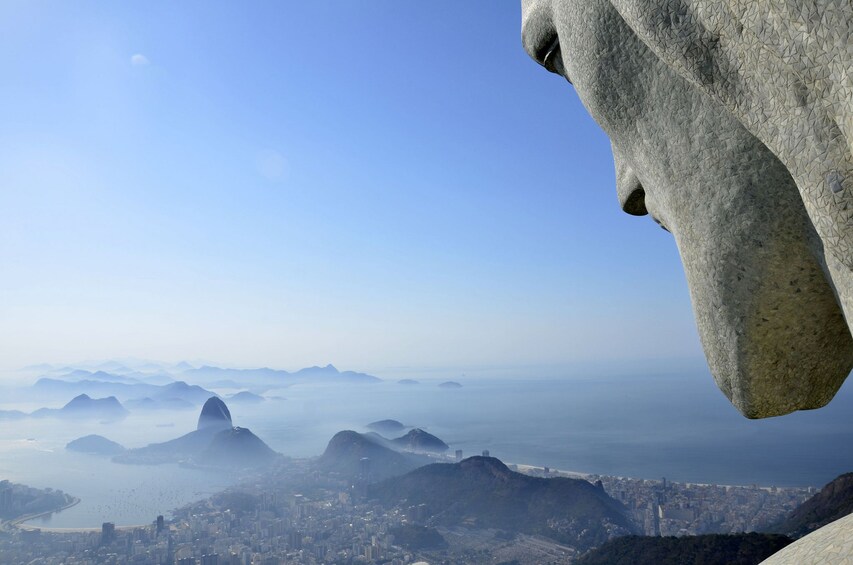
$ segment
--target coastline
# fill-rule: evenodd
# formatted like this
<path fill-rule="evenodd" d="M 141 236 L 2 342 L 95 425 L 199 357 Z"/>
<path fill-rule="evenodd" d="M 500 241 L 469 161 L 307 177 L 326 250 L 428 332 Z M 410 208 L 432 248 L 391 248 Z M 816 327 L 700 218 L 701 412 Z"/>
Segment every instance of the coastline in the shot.
<path fill-rule="evenodd" d="M 45 528 L 41 528 L 35 527 L 25 524 L 25 522 L 56 513 L 57 513 L 75 506 L 81 502 L 81 499 L 73 496 L 71 501 L 62 507 L 34 514 L 27 515 L 15 518 L 4 523 L 3 528 L 15 528 L 25 530 L 30 530 L 39 529 L 48 530 Z"/>
<path fill-rule="evenodd" d="M 548 468 L 548 478 L 562 477 L 587 480 L 601 478 L 608 479 L 641 481 L 660 482 L 660 479 L 654 479 L 581 472 L 552 468 Z M 792 489 L 811 488 L 820 489 L 821 485 L 810 485 L 803 487 L 778 487 L 771 485 L 749 484 L 745 485 L 739 484 L 708 483 L 689 481 L 674 481 L 667 481 L 672 484 L 680 484 L 689 487 L 711 487 L 756 489 L 770 491 L 775 488 L 786 489 Z M 514 467 L 521 473 L 536 476 L 544 473 L 545 467 L 538 465 L 533 465 L 504 462 L 509 467 Z"/>
<path fill-rule="evenodd" d="M 37 525 L 25 523 L 35 519 L 68 509 L 80 503 L 80 498 L 75 497 L 70 503 L 58 509 L 42 512 L 37 514 L 20 517 L 5 523 L 3 527 L 14 528 L 24 531 L 39 531 L 47 533 L 96 533 L 101 531 L 101 527 L 42 527 Z M 147 524 L 116 526 L 115 530 L 130 530 L 147 526 Z"/>
<path fill-rule="evenodd" d="M 41 517 L 66 510 L 80 503 L 81 498 L 73 497 L 72 501 L 60 508 L 21 517 L 2 523 L 1 529 L 16 529 L 24 531 L 39 531 L 47 533 L 97 533 L 101 531 L 101 527 L 44 527 L 28 523 Z M 532 476 L 544 476 L 548 478 L 567 478 L 591 481 L 598 478 L 657 482 L 659 480 L 617 476 L 602 475 L 595 473 L 581 472 L 547 467 L 548 471 L 545 475 L 546 467 L 539 465 L 532 465 L 523 463 L 503 462 L 509 467 L 520 473 Z M 687 486 L 710 486 L 734 488 L 747 488 L 765 490 L 770 490 L 775 487 L 754 484 L 747 485 L 708 484 L 704 483 L 672 481 Z M 122 531 L 146 527 L 151 524 L 140 524 L 116 526 L 115 530 Z M 448 455 L 435 456 L 438 461 L 448 463 L 456 463 L 455 459 Z"/>

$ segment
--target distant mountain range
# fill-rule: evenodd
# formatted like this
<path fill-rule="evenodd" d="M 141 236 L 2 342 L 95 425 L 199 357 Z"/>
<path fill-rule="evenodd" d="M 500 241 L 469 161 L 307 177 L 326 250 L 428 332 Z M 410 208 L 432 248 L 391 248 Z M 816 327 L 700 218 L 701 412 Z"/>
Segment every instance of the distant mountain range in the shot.
<path fill-rule="evenodd" d="M 176 383 L 182 383 L 186 386 L 200 385 L 218 388 L 243 388 L 247 394 L 255 394 L 253 398 L 241 397 L 236 401 L 260 401 L 258 394 L 273 388 L 308 382 L 351 383 L 370 383 L 382 380 L 374 376 L 354 371 L 340 371 L 332 365 L 307 367 L 294 372 L 268 368 L 233 369 L 209 365 L 196 367 L 184 362 L 169 366 L 164 364 L 144 363 L 130 368 L 120 363 L 111 361 L 90 365 L 85 368 L 68 366 L 56 367 L 48 365 L 32 366 L 26 369 L 44 373 L 32 387 L 42 395 L 64 395 L 85 393 L 96 396 L 115 396 L 121 400 L 154 399 L 163 391 L 163 387 L 177 387 Z M 191 394 L 187 391 L 171 395 L 169 389 L 165 389 L 170 398 L 177 398 L 200 405 L 211 393 L 199 387 L 198 394 Z"/>
<path fill-rule="evenodd" d="M 128 411 L 181 410 L 193 409 L 217 393 L 191 382 L 197 381 L 208 382 L 220 388 L 254 389 L 236 392 L 228 397 L 231 402 L 247 405 L 265 402 L 267 398 L 258 394 L 270 389 L 308 382 L 347 383 L 368 383 L 380 381 L 377 377 L 352 371 L 340 371 L 330 364 L 324 367 L 316 366 L 302 369 L 293 373 L 268 368 L 248 369 L 230 369 L 207 365 L 195 367 L 185 362 L 169 365 L 150 362 L 134 364 L 132 368 L 114 361 L 89 364 L 85 367 L 39 365 L 28 367 L 29 371 L 48 372 L 32 385 L 31 391 L 40 398 L 55 401 L 73 397 L 79 400 L 111 397 L 123 407 L 110 410 L 105 408 L 82 410 L 94 416 L 100 412 L 100 417 L 111 419 L 121 416 Z M 67 406 L 60 409 L 41 408 L 30 414 L 14 410 L 0 410 L 0 421 L 16 420 L 28 417 L 61 417 L 70 415 L 76 407 Z M 175 380 L 174 375 L 180 375 L 184 380 Z"/>
<path fill-rule="evenodd" d="M 110 380 L 88 378 L 83 380 L 43 377 L 38 380 L 32 387 L 40 396 L 64 396 L 84 393 L 89 395 L 104 396 L 113 396 L 125 400 L 149 398 L 153 400 L 162 402 L 176 399 L 185 401 L 195 405 L 202 403 L 214 393 L 199 386 L 189 384 L 183 381 L 174 381 L 164 385 L 118 382 Z"/>
<path fill-rule="evenodd" d="M 60 409 L 40 408 L 29 415 L 35 418 L 51 417 L 66 418 L 96 418 L 108 420 L 114 420 L 126 417 L 128 412 L 114 396 L 104 398 L 94 399 L 85 394 L 79 394 Z"/>
<path fill-rule="evenodd" d="M 340 371 L 330 364 L 323 367 L 315 366 L 301 369 L 292 373 L 287 371 L 268 368 L 242 369 L 232 369 L 213 366 L 204 366 L 194 369 L 188 370 L 183 373 L 184 378 L 192 381 L 207 382 L 230 380 L 240 383 L 244 382 L 269 385 L 284 385 L 308 382 L 338 382 L 361 383 L 380 382 L 379 378 L 368 374 L 351 371 Z"/>
<path fill-rule="evenodd" d="M 369 486 L 369 496 L 388 506 L 414 506 L 425 505 L 428 525 L 450 527 L 464 525 L 480 528 L 492 528 L 543 536 L 583 549 L 598 545 L 613 537 L 635 533 L 639 530 L 631 521 L 623 505 L 609 496 L 601 489 L 583 480 L 563 478 L 544 479 L 513 472 L 500 461 L 489 457 L 472 457 L 455 464 L 432 464 Z"/>

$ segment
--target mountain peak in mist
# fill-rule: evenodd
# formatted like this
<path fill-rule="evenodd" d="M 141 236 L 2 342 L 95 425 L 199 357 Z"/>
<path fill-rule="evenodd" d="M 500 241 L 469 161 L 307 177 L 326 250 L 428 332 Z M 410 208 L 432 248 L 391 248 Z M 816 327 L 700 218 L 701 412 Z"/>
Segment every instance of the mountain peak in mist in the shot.
<path fill-rule="evenodd" d="M 336 367 L 332 364 L 328 364 L 324 367 L 318 366 L 313 366 L 301 369 L 293 375 L 306 375 L 310 374 L 331 375 L 337 375 L 340 373 Z"/>
<path fill-rule="evenodd" d="M 219 398 L 214 396 L 209 398 L 205 403 L 199 416 L 197 428 L 199 430 L 206 428 L 218 428 L 227 429 L 232 427 L 232 418 L 229 410 L 223 401 Z"/>
<path fill-rule="evenodd" d="M 31 416 L 36 418 L 45 417 L 101 418 L 113 420 L 125 417 L 129 413 L 114 395 L 104 398 L 93 398 L 84 393 L 75 397 L 60 409 L 42 408 L 33 412 Z"/>

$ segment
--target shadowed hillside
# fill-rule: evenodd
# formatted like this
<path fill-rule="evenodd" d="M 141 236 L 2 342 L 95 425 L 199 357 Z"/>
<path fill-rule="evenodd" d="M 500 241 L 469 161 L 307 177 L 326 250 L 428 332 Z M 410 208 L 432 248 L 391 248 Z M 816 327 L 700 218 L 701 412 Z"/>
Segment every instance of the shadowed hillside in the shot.
<path fill-rule="evenodd" d="M 780 524 L 767 530 L 780 533 L 797 538 L 801 537 L 829 523 L 839 519 L 853 512 L 853 473 L 847 473 L 838 477 L 823 487 L 818 493 L 791 512 L 787 518 Z"/>
<path fill-rule="evenodd" d="M 782 535 L 751 533 L 747 534 L 687 536 L 683 537 L 651 537 L 629 536 L 615 539 L 581 557 L 575 564 L 579 565 L 681 565 L 690 564 L 713 565 L 756 565 L 792 542 L 790 538 Z"/>
<path fill-rule="evenodd" d="M 477 527 L 501 529 L 545 536 L 581 548 L 587 548 L 602 543 L 613 536 L 634 533 L 636 529 L 621 504 L 587 481 L 564 478 L 543 479 L 513 472 L 497 459 L 486 457 L 473 457 L 456 464 L 433 464 L 371 486 L 369 490 L 370 496 L 389 506 L 409 506 L 426 505 L 428 524 L 448 526 L 464 524 Z"/>
<path fill-rule="evenodd" d="M 401 475 L 428 463 L 426 457 L 405 453 L 400 453 L 384 445 L 382 436 L 371 437 L 372 434 L 361 434 L 354 431 L 347 430 L 339 432 L 330 440 L 324 453 L 316 462 L 320 469 L 327 472 L 334 472 L 351 479 L 362 478 L 371 482 Z M 362 462 L 366 458 L 370 463 Z"/>

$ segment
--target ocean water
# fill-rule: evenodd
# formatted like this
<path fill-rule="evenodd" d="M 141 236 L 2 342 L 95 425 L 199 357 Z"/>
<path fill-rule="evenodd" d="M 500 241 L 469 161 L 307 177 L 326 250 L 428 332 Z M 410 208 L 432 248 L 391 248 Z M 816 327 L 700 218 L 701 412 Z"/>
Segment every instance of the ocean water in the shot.
<path fill-rule="evenodd" d="M 80 499 L 80 503 L 63 511 L 32 520 L 31 525 L 48 528 L 99 528 L 103 522 L 110 521 L 120 525 L 138 525 L 153 522 L 159 514 L 168 515 L 171 510 L 219 491 L 233 483 L 234 478 L 226 474 L 182 468 L 177 465 L 137 466 L 115 464 L 107 457 L 71 452 L 63 448 L 69 441 L 91 433 L 103 435 L 130 447 L 137 447 L 151 442 L 171 439 L 195 428 L 196 414 L 182 413 L 161 414 L 158 418 L 132 416 L 119 423 L 106 423 L 49 419 L 29 419 L 13 422 L 4 422 L 0 429 L 0 478 L 34 487 L 59 489 Z M 159 427 L 161 418 L 175 426 Z"/>
<path fill-rule="evenodd" d="M 442 389 L 437 381 L 423 380 L 417 385 L 402 385 L 394 381 L 355 385 L 298 385 L 266 392 L 276 398 L 259 405 L 229 405 L 235 425 L 248 427 L 277 451 L 296 458 L 320 455 L 334 433 L 347 428 L 364 432 L 369 421 L 390 418 L 428 430 L 468 456 L 488 449 L 491 455 L 511 463 L 522 463 L 590 473 L 704 483 L 818 486 L 853 468 L 853 393 L 847 385 L 827 408 L 764 420 L 746 420 L 733 409 L 706 373 L 675 376 L 651 375 L 607 378 L 464 380 L 462 389 Z M 59 488 L 82 499 L 81 504 L 33 523 L 45 527 L 99 527 L 104 520 L 126 525 L 147 523 L 181 505 L 206 496 L 233 483 L 234 476 L 172 466 L 130 466 L 111 463 L 109 458 L 67 452 L 63 446 L 72 439 L 95 432 L 131 448 L 173 438 L 194 429 L 197 411 L 133 414 L 121 423 L 65 422 L 50 419 L 4 422 L 0 430 L 0 477 L 42 488 Z"/>
<path fill-rule="evenodd" d="M 506 461 L 591 473 L 705 483 L 792 486 L 821 486 L 839 474 L 853 470 L 853 392 L 849 383 L 826 408 L 762 420 L 748 420 L 735 411 L 707 373 L 687 376 L 640 376 L 559 380 L 511 379 L 466 381 L 462 389 L 441 389 L 436 382 L 423 381 L 418 385 L 400 385 L 393 381 L 359 387 L 293 387 L 280 392 L 287 400 L 254 407 L 244 413 L 235 407 L 235 423 L 249 426 L 276 450 L 301 457 L 320 453 L 333 433 L 345 428 L 363 432 L 366 423 L 391 417 L 407 425 L 421 427 L 445 440 L 453 450 L 462 449 L 466 457 L 488 449 L 491 455 Z"/>

